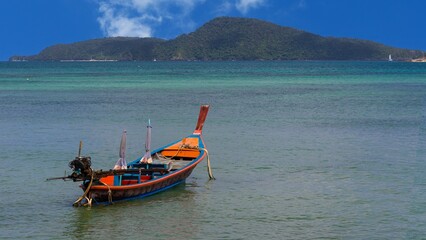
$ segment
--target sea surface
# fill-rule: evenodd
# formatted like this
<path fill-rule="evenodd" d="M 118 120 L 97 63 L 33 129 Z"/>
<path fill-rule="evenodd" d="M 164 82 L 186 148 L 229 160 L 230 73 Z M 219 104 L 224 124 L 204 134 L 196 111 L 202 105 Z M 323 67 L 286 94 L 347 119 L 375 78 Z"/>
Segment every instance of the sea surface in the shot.
<path fill-rule="evenodd" d="M 282 62 L 0 62 L 0 239 L 426 239 L 426 64 L 395 62 Z M 91 155 L 93 168 L 111 169 L 118 158 L 121 131 L 127 130 L 127 160 L 132 161 L 143 154 L 147 119 L 151 119 L 153 127 L 153 149 L 191 134 L 195 127 L 200 104 L 212 105 L 202 132 L 210 154 L 215 181 L 209 181 L 205 161 L 199 165 L 185 183 L 167 191 L 147 198 L 88 208 L 75 208 L 71 205 L 82 193 L 78 183 L 59 180 L 46 182 L 46 178 L 63 176 L 69 162 L 77 155 L 79 141 L 83 140 L 83 155 Z"/>

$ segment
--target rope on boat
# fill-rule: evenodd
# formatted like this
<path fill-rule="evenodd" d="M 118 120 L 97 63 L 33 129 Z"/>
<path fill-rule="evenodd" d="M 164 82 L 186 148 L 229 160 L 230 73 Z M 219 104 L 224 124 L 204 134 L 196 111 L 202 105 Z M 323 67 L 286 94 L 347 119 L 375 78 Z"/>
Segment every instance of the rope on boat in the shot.
<path fill-rule="evenodd" d="M 205 151 L 207 155 L 207 169 L 210 181 L 211 180 L 215 180 L 215 178 L 213 175 L 210 160 L 208 150 L 204 148 L 202 148 L 198 146 L 192 146 L 188 144 L 185 144 L 185 142 L 186 138 L 185 138 L 181 141 L 184 143 L 180 145 L 175 155 L 171 157 L 166 157 L 164 156 L 165 159 L 167 159 L 171 160 L 179 154 L 181 150 L 185 148 L 188 149 L 196 149 Z M 158 158 L 159 157 L 157 153 L 156 152 Z"/>
<path fill-rule="evenodd" d="M 81 201 L 84 199 L 88 200 L 87 201 L 87 205 L 91 206 L 92 199 L 87 198 L 87 195 L 90 190 L 91 187 L 93 182 L 94 176 L 94 174 L 92 170 L 91 177 L 91 178 L 87 188 L 86 189 L 82 196 L 77 199 L 73 204 L 74 207 L 77 207 L 81 205 Z"/>
<path fill-rule="evenodd" d="M 199 148 L 200 150 L 204 150 L 206 152 L 207 156 L 207 169 L 210 181 L 211 180 L 215 180 L 215 177 L 213 176 L 210 160 L 208 150 L 204 148 Z"/>
<path fill-rule="evenodd" d="M 186 138 L 183 138 L 182 141 L 183 144 L 180 145 L 175 155 L 169 158 L 172 159 L 178 155 L 182 150 L 184 148 L 190 148 L 190 146 L 186 144 L 185 145 Z"/>
<path fill-rule="evenodd" d="M 92 206 L 92 200 L 94 199 L 90 198 L 89 198 L 86 196 L 85 198 L 87 203 L 83 205 L 86 206 L 90 206 L 88 207 Z"/>
<path fill-rule="evenodd" d="M 104 185 L 108 187 L 108 202 L 111 204 L 113 204 L 112 197 L 112 192 L 109 185 L 104 183 L 105 182 L 100 181 L 100 183 L 102 183 Z"/>
<path fill-rule="evenodd" d="M 112 192 L 109 186 L 107 184 L 108 188 L 108 200 L 111 205 L 113 203 L 112 198 Z"/>

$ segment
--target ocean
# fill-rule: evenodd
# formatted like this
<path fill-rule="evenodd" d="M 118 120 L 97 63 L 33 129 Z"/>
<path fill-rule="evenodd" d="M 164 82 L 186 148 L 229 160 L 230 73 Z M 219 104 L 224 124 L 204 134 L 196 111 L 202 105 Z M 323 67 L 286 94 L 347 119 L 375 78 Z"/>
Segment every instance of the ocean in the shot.
<path fill-rule="evenodd" d="M 424 239 L 426 235 L 426 94 L 426 64 L 418 63 L 390 62 L 267 61 L 263 62 L 0 62 L 0 239 L 386 239 Z M 205 161 L 199 165 L 185 183 L 167 191 L 147 198 L 88 208 L 75 208 L 71 205 L 82 193 L 78 183 L 58 181 L 45 182 L 46 178 L 63 176 L 69 162 L 77 155 L 79 140 L 83 141 L 83 154 L 92 156 L 92 167 L 99 169 L 111 169 L 118 158 L 121 131 L 127 130 L 127 161 L 143 156 L 147 119 L 152 121 L 152 147 L 156 148 L 188 135 L 194 131 L 200 104 L 212 105 L 202 132 L 210 155 L 215 181 L 209 181 Z"/>

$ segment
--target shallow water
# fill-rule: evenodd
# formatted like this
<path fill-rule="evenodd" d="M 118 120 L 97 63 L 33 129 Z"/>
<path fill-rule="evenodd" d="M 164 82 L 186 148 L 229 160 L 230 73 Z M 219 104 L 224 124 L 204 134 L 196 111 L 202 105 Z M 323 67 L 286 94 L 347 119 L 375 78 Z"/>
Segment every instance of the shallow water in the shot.
<path fill-rule="evenodd" d="M 2 158 L 0 172 L 0 239 L 99 239 L 104 238 L 195 239 L 420 239 L 426 235 L 426 176 L 426 64 L 383 62 L 191 62 L 11 63 L 1 62 L 0 67 L 0 151 Z M 128 162 L 143 154 L 146 120 L 150 118 L 153 125 L 153 148 L 158 147 L 190 134 L 195 126 L 200 104 L 208 102 L 211 107 L 203 132 L 211 157 L 215 181 L 208 181 L 205 162 L 198 166 L 185 184 L 148 198 L 92 208 L 73 208 L 70 204 L 82 194 L 77 183 L 58 181 L 45 182 L 46 177 L 63 176 L 69 161 L 75 157 L 80 139 L 84 141 L 83 153 L 91 156 L 95 168 L 111 168 L 117 159 L 121 132 L 124 128 L 128 131 L 127 152 Z"/>

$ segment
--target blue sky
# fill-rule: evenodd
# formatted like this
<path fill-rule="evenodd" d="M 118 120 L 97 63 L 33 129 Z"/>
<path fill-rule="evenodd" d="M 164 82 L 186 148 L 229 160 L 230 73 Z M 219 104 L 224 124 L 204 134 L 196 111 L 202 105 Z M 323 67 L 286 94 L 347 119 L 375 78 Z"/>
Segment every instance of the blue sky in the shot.
<path fill-rule="evenodd" d="M 36 54 L 46 47 L 57 43 L 70 43 L 89 39 L 113 36 L 124 36 L 155 37 L 170 39 L 184 33 L 192 32 L 208 21 L 219 16 L 231 16 L 256 18 L 272 22 L 284 26 L 292 27 L 324 36 L 347 37 L 372 40 L 392 46 L 404 48 L 426 50 L 426 23 L 424 19 L 426 7 L 426 0 L 0 0 L 0 60 L 6 60 L 12 55 L 31 55 Z"/>

